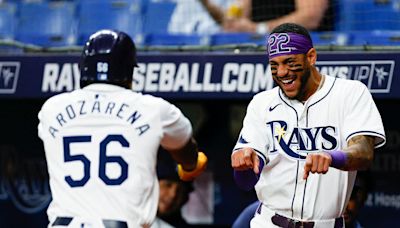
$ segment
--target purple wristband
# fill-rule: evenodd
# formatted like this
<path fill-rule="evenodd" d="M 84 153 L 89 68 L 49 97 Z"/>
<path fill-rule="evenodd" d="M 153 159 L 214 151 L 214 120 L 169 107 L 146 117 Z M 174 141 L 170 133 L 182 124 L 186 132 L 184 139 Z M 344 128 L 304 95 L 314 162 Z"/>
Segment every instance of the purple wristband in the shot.
<path fill-rule="evenodd" d="M 328 151 L 332 158 L 332 162 L 330 166 L 339 169 L 344 167 L 347 159 L 347 156 L 345 152 L 339 150 L 335 150 L 333 151 Z"/>

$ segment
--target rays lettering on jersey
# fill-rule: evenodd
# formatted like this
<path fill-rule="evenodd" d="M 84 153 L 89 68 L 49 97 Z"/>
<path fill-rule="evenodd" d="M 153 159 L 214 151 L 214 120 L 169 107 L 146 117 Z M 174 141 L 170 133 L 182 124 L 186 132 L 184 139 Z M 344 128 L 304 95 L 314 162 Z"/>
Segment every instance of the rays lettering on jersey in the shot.
<path fill-rule="evenodd" d="M 270 153 L 276 152 L 278 150 L 278 146 L 288 155 L 294 158 L 299 159 L 305 159 L 307 153 L 313 152 L 317 152 L 321 150 L 329 151 L 334 149 L 338 146 L 338 141 L 335 136 L 336 128 L 332 126 L 324 126 L 309 128 L 303 128 L 295 127 L 290 131 L 288 131 L 288 125 L 285 121 L 281 120 L 273 121 L 265 123 L 270 127 L 271 133 L 274 139 Z"/>
<path fill-rule="evenodd" d="M 79 118 L 79 117 L 93 114 L 98 115 L 105 115 L 123 120 L 127 122 L 132 125 L 143 115 L 136 110 L 134 111 L 127 111 L 129 105 L 125 103 L 111 102 L 113 101 L 103 102 L 97 100 L 93 102 L 88 102 L 84 100 L 80 100 L 75 103 L 69 104 L 62 108 L 61 110 L 55 117 L 57 125 L 55 126 L 49 126 L 48 130 L 51 135 L 55 138 L 59 128 L 65 126 L 68 122 Z M 146 132 L 146 131 L 150 129 L 150 125 L 147 123 L 143 123 L 139 125 L 135 125 L 135 128 L 138 132 L 139 136 Z"/>

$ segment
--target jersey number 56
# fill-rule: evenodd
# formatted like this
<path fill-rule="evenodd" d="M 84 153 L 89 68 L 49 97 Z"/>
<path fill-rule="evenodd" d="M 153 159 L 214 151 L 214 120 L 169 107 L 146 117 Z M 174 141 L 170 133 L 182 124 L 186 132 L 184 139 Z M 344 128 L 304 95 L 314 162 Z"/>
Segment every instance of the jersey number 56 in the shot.
<path fill-rule="evenodd" d="M 107 185 L 119 185 L 127 179 L 128 175 L 128 165 L 126 161 L 120 156 L 107 156 L 106 152 L 107 146 L 110 142 L 119 142 L 122 147 L 129 147 L 129 142 L 121 135 L 107 135 L 100 143 L 98 175 L 101 180 Z M 81 154 L 71 155 L 71 150 L 70 145 L 73 143 L 87 143 L 91 142 L 91 135 L 87 136 L 73 136 L 63 137 L 64 162 L 68 162 L 79 161 L 83 163 L 83 169 L 84 173 L 83 177 L 79 180 L 75 180 L 70 176 L 65 176 L 65 181 L 72 187 L 82 187 L 89 181 L 90 177 L 90 168 L 91 162 L 85 155 Z M 114 163 L 118 164 L 121 168 L 121 172 L 119 177 L 113 178 L 109 178 L 106 173 L 106 167 L 107 163 Z"/>

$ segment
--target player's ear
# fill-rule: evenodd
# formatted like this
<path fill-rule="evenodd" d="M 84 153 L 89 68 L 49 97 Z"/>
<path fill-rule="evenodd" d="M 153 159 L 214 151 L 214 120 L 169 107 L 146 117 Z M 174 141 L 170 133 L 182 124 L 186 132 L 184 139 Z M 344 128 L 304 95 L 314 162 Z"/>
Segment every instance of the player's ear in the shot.
<path fill-rule="evenodd" d="M 309 62 L 311 65 L 315 65 L 317 58 L 317 54 L 315 48 L 311 48 L 306 54 L 306 57 Z"/>

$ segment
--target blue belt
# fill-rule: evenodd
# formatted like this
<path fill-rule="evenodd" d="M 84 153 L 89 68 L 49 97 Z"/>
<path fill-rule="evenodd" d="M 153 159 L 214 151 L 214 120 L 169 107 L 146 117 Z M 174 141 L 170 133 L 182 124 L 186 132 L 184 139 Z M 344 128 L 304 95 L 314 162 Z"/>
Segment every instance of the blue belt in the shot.
<path fill-rule="evenodd" d="M 128 228 L 127 223 L 123 221 L 102 219 L 102 221 L 106 228 Z M 52 222 L 52 226 L 67 226 L 72 222 L 73 218 L 74 217 L 57 217 L 53 223 Z"/>

